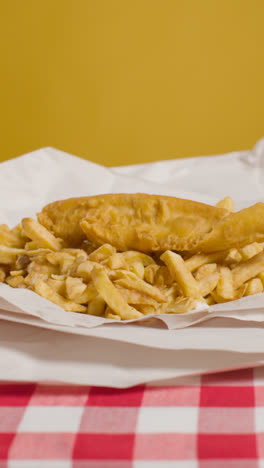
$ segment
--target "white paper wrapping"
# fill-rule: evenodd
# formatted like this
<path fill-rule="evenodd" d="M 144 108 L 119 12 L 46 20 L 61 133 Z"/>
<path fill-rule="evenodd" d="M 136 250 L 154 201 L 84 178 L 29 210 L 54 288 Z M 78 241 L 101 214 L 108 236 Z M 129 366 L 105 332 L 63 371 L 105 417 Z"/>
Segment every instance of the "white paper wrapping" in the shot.
<path fill-rule="evenodd" d="M 202 304 L 194 311 L 186 314 L 161 316 L 162 321 L 155 318 L 139 319 L 136 324 L 124 322 L 118 323 L 80 314 L 67 312 L 28 290 L 16 289 L 0 284 L 0 339 L 1 347 L 0 360 L 1 378 L 9 380 L 31 380 L 114 386 L 122 387 L 150 381 L 249 365 L 258 365 L 264 362 L 264 294 L 248 297 L 241 300 L 209 307 Z M 219 156 L 172 160 L 136 166 L 127 166 L 109 169 L 50 148 L 42 149 L 16 159 L 0 164 L 0 222 L 13 226 L 25 216 L 33 216 L 46 204 L 57 199 L 113 192 L 141 192 L 171 195 L 213 204 L 228 194 L 235 200 L 236 210 L 264 200 L 264 140 L 260 140 L 252 151 L 237 152 Z"/>
<path fill-rule="evenodd" d="M 45 148 L 7 162 L 0 164 L 0 222 L 13 226 L 25 216 L 33 216 L 49 202 L 74 196 L 84 196 L 105 193 L 140 192 L 172 195 L 213 204 L 226 195 L 232 196 L 239 209 L 264 199 L 263 181 L 264 177 L 264 139 L 257 144 L 253 150 L 212 157 L 200 157 L 180 160 L 164 161 L 150 164 L 109 169 L 51 148 Z M 82 327 L 91 328 L 114 322 L 108 319 L 75 313 L 66 312 L 60 308 L 30 291 L 21 289 L 13 289 L 4 284 L 0 284 L 0 308 L 31 315 L 49 323 L 71 327 Z M 256 296 L 242 299 L 233 303 L 221 304 L 209 307 L 203 303 L 198 303 L 196 309 L 186 314 L 167 314 L 144 317 L 136 320 L 152 326 L 154 320 L 160 320 L 170 329 L 178 329 L 193 325 L 217 317 L 229 317 L 239 320 L 264 321 L 264 293 Z M 128 322 L 122 322 L 121 326 L 126 326 Z"/>

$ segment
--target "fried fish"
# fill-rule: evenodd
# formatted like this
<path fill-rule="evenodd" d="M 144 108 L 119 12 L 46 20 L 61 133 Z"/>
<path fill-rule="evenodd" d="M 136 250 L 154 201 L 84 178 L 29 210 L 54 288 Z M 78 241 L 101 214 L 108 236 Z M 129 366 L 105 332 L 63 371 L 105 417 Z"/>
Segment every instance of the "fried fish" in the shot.
<path fill-rule="evenodd" d="M 180 251 L 193 250 L 220 221 L 230 214 L 227 210 L 197 202 L 171 197 L 137 193 L 135 194 L 111 194 L 89 197 L 75 198 L 55 202 L 48 205 L 38 215 L 39 222 L 56 235 L 64 240 L 66 244 L 73 246 L 79 246 L 83 240 L 88 238 L 95 246 L 108 242 L 121 251 L 132 249 L 144 252 L 164 251 L 168 249 Z"/>
<path fill-rule="evenodd" d="M 147 253 L 167 250 L 197 252 L 211 252 L 224 250 L 234 247 L 241 247 L 255 241 L 264 242 L 264 203 L 260 203 L 235 213 L 231 213 L 226 209 L 188 200 L 165 196 L 136 193 L 137 194 L 110 194 L 88 197 L 75 198 L 55 202 L 48 205 L 37 215 L 39 222 L 58 237 L 62 238 L 66 244 L 77 247 L 86 239 L 90 240 L 94 245 L 109 243 L 121 251 L 132 249 Z"/>
<path fill-rule="evenodd" d="M 264 242 L 264 203 L 261 202 L 235 213 L 232 213 L 223 219 L 213 227 L 212 231 L 208 234 L 195 246 L 194 251 L 211 252 L 229 249 L 234 247 L 239 248 L 254 242 Z"/>

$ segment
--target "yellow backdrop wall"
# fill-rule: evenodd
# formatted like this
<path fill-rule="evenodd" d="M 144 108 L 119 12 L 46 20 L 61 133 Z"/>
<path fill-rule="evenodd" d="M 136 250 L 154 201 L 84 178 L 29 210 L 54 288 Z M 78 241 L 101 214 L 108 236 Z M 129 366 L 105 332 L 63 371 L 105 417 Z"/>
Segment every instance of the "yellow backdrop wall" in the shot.
<path fill-rule="evenodd" d="M 105 165 L 120 165 L 186 156 L 218 153 L 251 147 L 258 138 L 264 135 L 264 0 L 59 0 L 13 0 L 1 2 L 0 31 L 0 160 L 4 160 L 43 146 L 53 146 Z"/>

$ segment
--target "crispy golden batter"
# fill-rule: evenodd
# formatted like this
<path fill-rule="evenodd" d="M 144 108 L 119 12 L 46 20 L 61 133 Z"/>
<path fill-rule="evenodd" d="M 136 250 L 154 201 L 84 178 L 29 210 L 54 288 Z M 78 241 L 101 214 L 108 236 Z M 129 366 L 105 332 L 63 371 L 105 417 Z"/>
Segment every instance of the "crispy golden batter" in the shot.
<path fill-rule="evenodd" d="M 204 252 L 212 252 L 229 249 L 234 247 L 238 248 L 254 242 L 264 242 L 264 203 L 260 202 L 250 207 L 229 215 L 229 216 L 221 220 L 219 223 L 215 225 L 211 232 L 200 241 L 193 250 Z"/>
<path fill-rule="evenodd" d="M 206 253 L 225 250 L 235 247 L 242 247 L 255 241 L 264 242 L 264 203 L 260 203 L 235 213 L 230 213 L 228 210 L 188 200 L 171 197 L 142 194 L 108 194 L 91 197 L 74 198 L 49 204 L 38 215 L 39 222 L 69 245 L 77 247 L 87 238 L 96 246 L 106 243 L 110 244 L 120 251 L 125 251 L 131 249 L 147 253 L 167 250 L 201 252 Z"/>
<path fill-rule="evenodd" d="M 74 198 L 49 204 L 38 215 L 39 222 L 56 235 L 64 240 L 68 245 L 78 246 L 86 237 L 96 245 L 109 243 L 121 251 L 132 249 L 144 252 L 163 251 L 168 249 L 181 251 L 194 249 L 198 242 L 202 240 L 206 234 L 210 233 L 215 225 L 223 218 L 229 214 L 228 210 L 196 202 L 172 197 L 142 194 L 110 194 L 91 197 Z"/>

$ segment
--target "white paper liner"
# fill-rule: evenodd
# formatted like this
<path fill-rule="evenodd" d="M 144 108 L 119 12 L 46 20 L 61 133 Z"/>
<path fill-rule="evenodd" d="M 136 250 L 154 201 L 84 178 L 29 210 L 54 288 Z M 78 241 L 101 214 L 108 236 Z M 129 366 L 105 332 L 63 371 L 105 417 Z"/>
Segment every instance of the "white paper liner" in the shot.
<path fill-rule="evenodd" d="M 109 169 L 50 148 L 46 148 L 0 164 L 0 222 L 13 226 L 25 216 L 34 216 L 45 204 L 58 199 L 103 193 L 140 192 L 171 195 L 209 203 L 213 203 L 228 194 L 233 197 L 238 208 L 263 200 L 264 196 L 263 186 L 264 174 L 264 140 L 260 140 L 252 151 L 238 152 L 220 156 L 193 158 L 181 160 L 163 161 L 151 164 Z M 48 323 L 59 326 L 93 328 L 113 322 L 112 320 L 76 313 L 67 312 L 29 290 L 14 289 L 5 284 L 0 284 L 0 308 L 38 318 Z M 134 322 L 143 322 L 145 326 L 153 326 L 154 321 L 161 321 L 170 329 L 181 329 L 213 318 L 224 317 L 244 321 L 264 322 L 264 293 L 227 303 L 208 307 L 205 303 L 198 303 L 196 310 L 183 314 L 166 314 L 143 317 L 137 320 L 120 322 L 122 327 Z"/>

